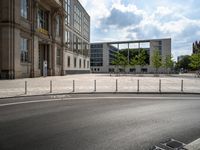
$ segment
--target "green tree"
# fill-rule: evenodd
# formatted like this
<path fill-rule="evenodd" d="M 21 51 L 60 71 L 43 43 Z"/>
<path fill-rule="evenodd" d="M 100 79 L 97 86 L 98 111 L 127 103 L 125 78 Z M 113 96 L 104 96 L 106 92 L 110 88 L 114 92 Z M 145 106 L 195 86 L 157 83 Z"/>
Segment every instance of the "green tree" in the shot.
<path fill-rule="evenodd" d="M 115 58 L 112 62 L 112 64 L 116 66 L 118 71 L 120 66 L 124 68 L 125 71 L 125 69 L 128 65 L 128 62 L 127 57 L 125 57 L 122 53 L 118 52 L 115 53 Z"/>
<path fill-rule="evenodd" d="M 158 69 L 162 66 L 162 60 L 159 50 L 154 50 L 152 58 L 152 64 L 155 69 L 156 69 L 156 73 L 158 73 Z"/>
<path fill-rule="evenodd" d="M 189 65 L 190 67 L 191 65 L 192 69 L 196 70 L 200 69 L 200 53 L 196 53 L 198 54 L 192 54 L 191 58 L 190 56 L 190 61 L 191 61 Z"/>
<path fill-rule="evenodd" d="M 132 65 L 134 68 L 137 64 L 138 66 L 138 62 L 136 58 L 137 57 L 132 57 L 132 58 L 129 63 L 131 67 Z"/>
<path fill-rule="evenodd" d="M 181 60 L 176 63 L 175 69 L 179 71 L 181 70 L 179 69 L 190 70 L 191 68 L 190 64 L 191 62 L 191 58 L 190 57 L 192 56 L 186 55 L 184 56 L 182 56 Z"/>
<path fill-rule="evenodd" d="M 140 49 L 138 53 L 134 56 L 131 58 L 129 64 L 130 62 L 130 66 L 134 66 L 138 65 L 142 67 L 141 68 L 147 64 L 148 64 L 149 60 L 149 57 L 147 51 L 143 50 L 145 49 Z"/>
<path fill-rule="evenodd" d="M 172 56 L 171 55 L 167 55 L 164 60 L 163 66 L 166 70 L 166 72 L 167 70 L 169 74 L 169 70 L 170 68 L 171 70 L 174 65 L 174 61 L 173 63 Z"/>
<path fill-rule="evenodd" d="M 138 55 L 136 56 L 137 64 L 138 65 L 140 65 L 142 67 L 146 65 L 147 64 L 146 61 L 147 55 L 144 49 L 140 49 L 140 51 Z"/>
<path fill-rule="evenodd" d="M 121 61 L 120 65 L 124 70 L 124 72 L 126 72 L 126 68 L 129 64 L 127 57 L 122 54 L 121 54 L 120 58 L 121 56 Z"/>

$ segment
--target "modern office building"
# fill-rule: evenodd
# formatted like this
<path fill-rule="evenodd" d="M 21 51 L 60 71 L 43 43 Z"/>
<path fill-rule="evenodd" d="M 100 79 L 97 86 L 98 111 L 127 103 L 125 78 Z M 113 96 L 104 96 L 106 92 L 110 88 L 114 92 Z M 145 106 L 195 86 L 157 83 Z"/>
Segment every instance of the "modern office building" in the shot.
<path fill-rule="evenodd" d="M 171 39 L 153 39 L 151 40 L 147 40 L 127 41 L 113 42 L 93 43 L 91 45 L 91 71 L 97 73 L 105 73 L 112 72 L 116 71 L 117 68 L 113 65 L 112 66 L 112 62 L 114 58 L 114 54 L 118 51 L 126 51 L 127 60 L 130 61 L 134 54 L 135 53 L 139 52 L 140 49 L 144 49 L 146 51 L 147 55 L 148 56 L 146 61 L 148 65 L 144 66 L 127 67 L 126 73 L 127 72 L 142 73 L 140 72 L 151 73 L 155 71 L 155 70 L 152 66 L 152 58 L 154 50 L 159 50 L 163 61 L 169 54 L 171 57 Z M 165 70 L 164 68 L 160 68 L 159 72 L 164 72 Z"/>
<path fill-rule="evenodd" d="M 29 77 L 36 77 L 43 76 L 43 74 L 47 74 L 48 76 L 63 75 L 73 73 L 82 73 L 90 71 L 90 60 L 89 56 L 90 46 L 89 47 L 90 39 L 90 17 L 82 6 L 78 0 L 1 0 L 0 3 L 0 78 L 4 78 L 11 79 Z"/>

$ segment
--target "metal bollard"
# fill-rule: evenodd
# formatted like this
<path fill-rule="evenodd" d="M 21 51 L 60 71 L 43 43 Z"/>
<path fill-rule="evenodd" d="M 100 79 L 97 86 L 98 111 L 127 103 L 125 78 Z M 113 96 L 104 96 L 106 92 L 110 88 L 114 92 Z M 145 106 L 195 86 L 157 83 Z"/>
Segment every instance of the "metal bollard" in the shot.
<path fill-rule="evenodd" d="M 116 93 L 118 90 L 118 80 L 116 78 Z"/>
<path fill-rule="evenodd" d="M 181 80 L 181 92 L 185 91 L 184 90 L 183 80 Z"/>
<path fill-rule="evenodd" d="M 141 91 L 140 90 L 140 86 L 139 88 L 140 84 L 139 79 L 137 81 L 137 92 Z"/>
<path fill-rule="evenodd" d="M 52 93 L 52 80 L 50 80 L 50 93 Z"/>
<path fill-rule="evenodd" d="M 75 92 L 75 80 L 73 80 L 73 88 L 72 92 Z"/>
<path fill-rule="evenodd" d="M 25 81 L 25 94 L 27 94 L 27 81 Z"/>
<path fill-rule="evenodd" d="M 161 78 L 159 81 L 159 92 L 161 92 Z"/>
<path fill-rule="evenodd" d="M 96 92 L 96 80 L 94 80 L 94 92 Z"/>

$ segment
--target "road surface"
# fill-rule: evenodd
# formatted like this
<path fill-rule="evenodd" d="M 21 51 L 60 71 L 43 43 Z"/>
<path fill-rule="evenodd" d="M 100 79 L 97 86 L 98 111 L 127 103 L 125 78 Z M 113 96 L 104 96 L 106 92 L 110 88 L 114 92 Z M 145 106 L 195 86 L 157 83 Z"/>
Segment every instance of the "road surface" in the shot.
<path fill-rule="evenodd" d="M 30 97 L 7 99 L 0 99 L 0 150 L 139 150 L 148 149 L 154 145 L 168 138 L 173 138 L 185 143 L 188 143 L 199 138 L 200 138 L 200 99 L 199 95 L 140 95 L 112 94 L 106 95 L 100 94 L 92 95 L 64 95 L 50 96 Z"/>

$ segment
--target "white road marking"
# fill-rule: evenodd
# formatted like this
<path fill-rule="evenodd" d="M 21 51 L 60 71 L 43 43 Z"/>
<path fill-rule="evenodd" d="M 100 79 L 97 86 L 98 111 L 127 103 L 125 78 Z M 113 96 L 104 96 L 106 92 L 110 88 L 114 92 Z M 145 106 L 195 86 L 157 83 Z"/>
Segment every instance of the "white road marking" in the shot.
<path fill-rule="evenodd" d="M 159 100 L 157 99 L 175 100 L 200 100 L 200 97 L 122 97 L 118 96 L 120 97 L 79 97 L 75 98 L 77 97 L 71 98 L 62 98 L 52 99 L 40 100 L 28 101 L 14 102 L 2 104 L 0 104 L 0 107 L 7 106 L 16 105 L 27 104 L 34 103 L 51 102 L 60 101 L 77 100 L 86 100 L 103 99 L 155 99 Z"/>

